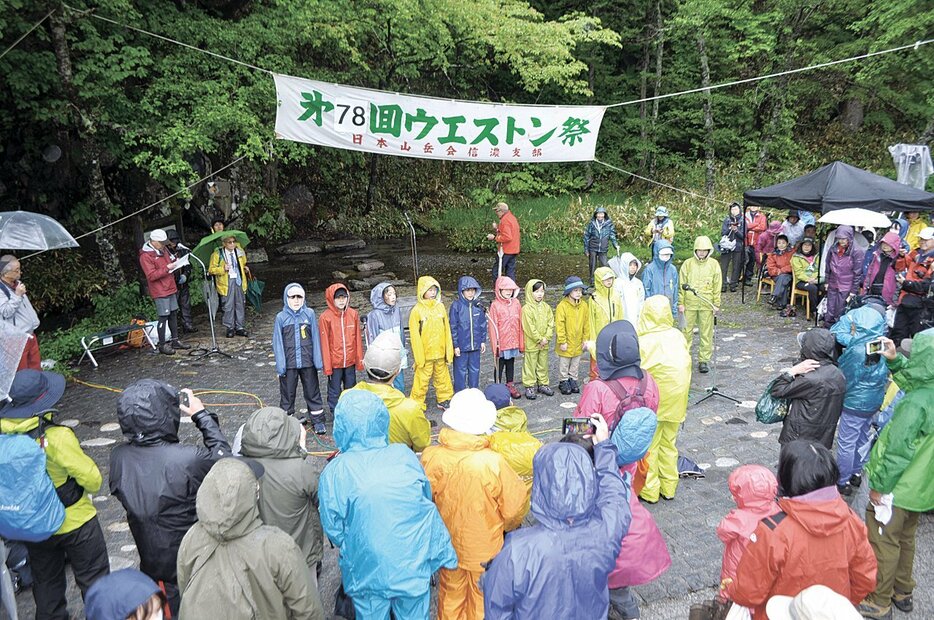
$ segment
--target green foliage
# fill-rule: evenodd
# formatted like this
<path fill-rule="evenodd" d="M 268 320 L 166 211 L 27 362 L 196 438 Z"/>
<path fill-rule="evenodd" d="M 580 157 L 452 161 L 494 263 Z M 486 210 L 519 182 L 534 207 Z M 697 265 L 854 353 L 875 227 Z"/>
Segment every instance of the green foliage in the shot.
<path fill-rule="evenodd" d="M 23 261 L 23 280 L 27 283 L 29 299 L 39 313 L 62 312 L 87 304 L 94 295 L 106 291 L 107 284 L 101 271 L 90 261 L 83 250 L 60 250 L 43 253 L 34 258 Z"/>

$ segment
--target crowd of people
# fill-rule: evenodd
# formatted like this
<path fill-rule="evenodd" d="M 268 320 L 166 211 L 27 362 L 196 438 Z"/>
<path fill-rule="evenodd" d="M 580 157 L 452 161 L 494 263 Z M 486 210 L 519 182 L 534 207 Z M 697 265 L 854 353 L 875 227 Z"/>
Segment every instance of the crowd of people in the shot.
<path fill-rule="evenodd" d="M 934 489 L 929 476 L 934 450 L 934 329 L 924 329 L 922 312 L 904 332 L 888 328 L 886 314 L 898 317 L 907 294 L 929 303 L 934 228 L 923 227 L 907 248 L 888 231 L 870 253 L 858 251 L 853 228 L 840 226 L 827 253 L 827 278 L 804 219 L 793 216 L 776 228 L 758 209 L 728 214 L 719 244 L 702 235 L 694 238 L 692 255 L 677 269 L 673 263 L 674 224 L 662 207 L 645 231 L 654 258 L 644 269 L 634 254 L 623 254 L 621 274 L 602 264 L 616 236 L 608 212 L 597 209 L 584 237 L 594 280 L 589 298 L 583 278 L 567 276 L 555 310 L 546 301 L 547 284 L 532 277 L 521 290 L 503 268 L 518 255 L 518 227 L 503 203 L 493 240 L 517 251 L 498 253 L 492 302 L 486 305 L 477 279 L 464 275 L 448 308 L 437 279 L 422 275 L 406 326 L 394 286 L 382 282 L 370 292 L 371 310 L 364 320 L 352 306 L 349 287 L 337 282 L 324 291 L 328 309 L 316 316 L 300 283 L 287 284 L 271 335 L 281 403 L 254 411 L 231 440 L 193 391 L 143 378 L 121 391 L 116 416 L 126 441 L 111 451 L 108 488 L 124 508 L 140 559 L 139 570 L 109 572 L 105 539 L 90 496 L 104 485 L 98 465 L 83 452 L 72 430 L 54 423 L 53 408 L 65 390 L 61 375 L 28 368 L 18 371 L 0 415 L 0 437 L 26 435 L 44 452 L 52 502 L 64 507 L 62 519 L 44 536 L 26 542 L 38 618 L 67 618 L 65 557 L 71 564 L 89 620 L 169 617 L 294 618 L 325 618 L 318 586 L 325 540 L 338 549 L 341 580 L 338 602 L 362 619 L 427 618 L 435 586 L 439 619 L 589 617 L 640 617 L 635 588 L 656 579 L 672 565 L 665 538 L 646 505 L 675 499 L 679 482 L 677 439 L 688 408 L 694 333 L 698 334 L 697 370 L 709 372 L 714 324 L 724 293 L 762 272 L 774 278 L 773 298 L 795 287 L 828 299 L 825 326 L 799 334 L 800 360 L 769 383 L 768 395 L 786 402 L 777 471 L 748 463 L 732 473 L 728 483 L 737 505 L 716 529 L 725 546 L 718 603 L 745 607 L 753 620 L 766 620 L 797 606 L 826 605 L 841 617 L 891 618 L 891 608 L 912 609 L 914 540 L 920 513 L 934 509 Z M 139 256 L 158 311 L 160 350 L 186 347 L 178 338 L 179 258 L 164 231 L 153 231 Z M 580 396 L 573 416 L 592 427 L 543 445 L 531 432 L 518 400 L 551 396 L 550 353 L 557 355 L 560 393 Z M 246 258 L 235 237 L 222 237 L 208 268 L 223 299 L 229 337 L 241 332 Z M 325 435 L 329 415 L 336 449 L 319 475 L 307 452 L 307 431 Z M 441 418 L 437 443 L 432 444 L 427 395 L 432 384 Z M 200 446 L 179 440 L 180 418 L 188 416 L 203 438 Z M 480 386 L 481 353 L 491 350 L 497 381 Z M 857 516 L 847 504 L 864 484 L 869 490 L 866 509 Z M 886 274 L 907 268 L 893 277 L 902 291 L 886 296 Z M 0 261 L 3 284 L 19 297 L 16 281 L 5 278 L 10 263 Z M 302 382 L 306 411 L 296 410 L 297 383 Z M 587 355 L 590 377 L 580 382 L 580 361 Z M 323 400 L 317 374 L 327 376 L 327 398 Z M 402 393 L 411 366 L 411 393 Z M 520 391 L 515 365 L 522 359 Z"/>

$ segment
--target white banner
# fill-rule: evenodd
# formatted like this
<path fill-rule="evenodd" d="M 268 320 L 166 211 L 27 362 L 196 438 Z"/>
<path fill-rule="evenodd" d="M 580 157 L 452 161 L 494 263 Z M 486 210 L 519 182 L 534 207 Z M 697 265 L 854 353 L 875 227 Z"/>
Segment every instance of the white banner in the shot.
<path fill-rule="evenodd" d="M 596 106 L 539 106 L 496 104 L 421 97 L 339 85 L 275 74 L 277 100 L 276 134 L 278 138 L 338 148 L 399 156 L 468 161 L 505 162 L 561 162 L 593 160 L 596 143 L 605 108 Z"/>

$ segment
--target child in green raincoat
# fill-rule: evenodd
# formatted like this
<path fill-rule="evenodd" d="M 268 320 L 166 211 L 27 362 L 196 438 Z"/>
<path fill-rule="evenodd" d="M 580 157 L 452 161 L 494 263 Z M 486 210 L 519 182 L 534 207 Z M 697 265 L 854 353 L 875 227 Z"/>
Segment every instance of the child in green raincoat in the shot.
<path fill-rule="evenodd" d="M 526 399 L 536 400 L 536 391 L 546 396 L 551 396 L 555 393 L 549 386 L 548 363 L 549 346 L 555 330 L 555 314 L 548 304 L 544 302 L 545 283 L 537 279 L 530 279 L 525 287 L 526 304 L 522 307 L 521 320 L 525 341 L 522 379 L 526 392 Z"/>
<path fill-rule="evenodd" d="M 608 267 L 600 267 L 594 271 L 594 291 L 589 301 L 589 309 L 590 335 L 587 347 L 591 353 L 590 370 L 590 379 L 594 381 L 598 376 L 596 361 L 596 349 L 595 344 L 597 336 L 604 327 L 613 321 L 626 319 L 624 305 L 618 293 L 614 287 L 616 276 L 614 271 Z"/>
<path fill-rule="evenodd" d="M 484 391 L 485 397 L 497 407 L 495 431 L 488 437 L 491 449 L 502 455 L 513 470 L 525 483 L 530 493 L 533 479 L 533 458 L 542 444 L 539 440 L 529 433 L 527 427 L 527 416 L 521 408 L 514 406 L 507 387 L 502 384 L 490 384 Z"/>
<path fill-rule="evenodd" d="M 694 327 L 698 328 L 699 335 L 698 370 L 702 373 L 708 373 L 713 350 L 714 316 L 721 306 L 722 273 L 717 262 L 711 258 L 713 244 L 707 236 L 698 236 L 694 243 L 694 255 L 683 263 L 679 271 L 679 280 L 683 286 L 690 286 L 693 291 L 687 288 L 680 298 L 679 310 L 684 317 L 683 333 L 687 342 L 689 352 L 692 345 Z"/>

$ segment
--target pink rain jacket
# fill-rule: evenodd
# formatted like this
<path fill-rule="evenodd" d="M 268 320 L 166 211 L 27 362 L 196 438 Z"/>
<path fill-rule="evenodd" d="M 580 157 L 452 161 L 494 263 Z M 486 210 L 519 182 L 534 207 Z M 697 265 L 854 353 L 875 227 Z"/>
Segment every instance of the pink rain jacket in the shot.
<path fill-rule="evenodd" d="M 722 519 L 717 528 L 717 535 L 724 543 L 725 547 L 722 561 L 721 580 L 729 578 L 734 579 L 744 550 L 749 542 L 749 537 L 755 530 L 760 520 L 780 512 L 776 499 L 778 488 L 778 483 L 773 473 L 764 466 L 753 464 L 739 466 L 728 477 L 728 486 L 737 506 Z"/>

